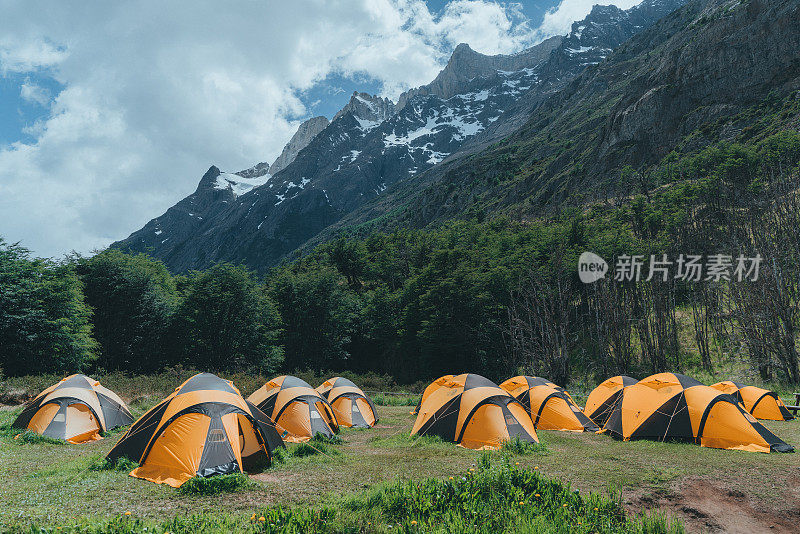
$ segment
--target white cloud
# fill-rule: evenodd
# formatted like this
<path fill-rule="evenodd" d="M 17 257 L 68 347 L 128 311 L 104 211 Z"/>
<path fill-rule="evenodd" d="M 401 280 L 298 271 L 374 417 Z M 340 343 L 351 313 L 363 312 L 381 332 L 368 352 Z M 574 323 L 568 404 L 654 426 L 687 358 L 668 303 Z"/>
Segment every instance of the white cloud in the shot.
<path fill-rule="evenodd" d="M 572 23 L 583 19 L 591 10 L 592 6 L 596 4 L 607 5 L 612 4 L 624 10 L 639 4 L 643 0 L 562 0 L 560 4 L 554 9 L 547 12 L 540 27 L 540 32 L 543 37 L 566 34 L 570 31 Z"/>
<path fill-rule="evenodd" d="M 36 103 L 42 106 L 46 106 L 50 104 L 51 97 L 48 91 L 35 83 L 27 79 L 20 87 L 20 95 L 22 99 L 31 102 Z"/>
<path fill-rule="evenodd" d="M 50 99 L 35 84 L 20 87 L 22 97 L 51 106 L 49 117 L 25 129 L 36 141 L 0 148 L 0 235 L 11 241 L 20 240 L 39 254 L 54 255 L 74 249 L 85 252 L 124 237 L 192 191 L 209 164 L 230 172 L 275 158 L 307 111 L 298 95 L 332 72 L 346 74 L 367 73 L 382 83 L 384 95 L 395 97 L 404 89 L 429 82 L 443 65 L 456 43 L 465 42 L 484 53 L 516 52 L 543 37 L 523 19 L 518 5 L 479 0 L 452 0 L 439 16 L 432 16 L 422 0 L 310 0 L 251 2 L 221 5 L 217 2 L 160 2 L 154 1 L 61 3 L 14 0 L 5 3 L 0 21 L 0 74 L 47 70 L 65 89 Z"/>
<path fill-rule="evenodd" d="M 27 72 L 39 69 L 53 67 L 68 57 L 66 51 L 43 39 L 23 39 L 14 42 L 6 36 L 0 40 L 0 74 L 11 72 Z"/>

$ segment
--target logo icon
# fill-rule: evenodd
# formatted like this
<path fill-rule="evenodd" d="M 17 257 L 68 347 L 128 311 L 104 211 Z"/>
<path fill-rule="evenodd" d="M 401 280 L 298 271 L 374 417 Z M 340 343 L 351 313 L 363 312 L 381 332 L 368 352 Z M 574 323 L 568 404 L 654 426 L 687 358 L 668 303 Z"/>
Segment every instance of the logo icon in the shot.
<path fill-rule="evenodd" d="M 592 283 L 603 278 L 608 271 L 608 264 L 603 258 L 591 252 L 583 252 L 579 258 L 578 263 L 578 272 L 580 280 L 584 283 Z"/>

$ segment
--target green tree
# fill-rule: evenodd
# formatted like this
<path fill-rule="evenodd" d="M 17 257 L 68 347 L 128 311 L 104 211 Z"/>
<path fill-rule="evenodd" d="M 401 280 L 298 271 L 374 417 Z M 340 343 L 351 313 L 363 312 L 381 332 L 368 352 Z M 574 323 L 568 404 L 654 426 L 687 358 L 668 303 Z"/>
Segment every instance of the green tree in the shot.
<path fill-rule="evenodd" d="M 279 312 L 251 272 L 244 267 L 223 263 L 202 272 L 192 272 L 185 284 L 186 294 L 176 313 L 173 327 L 175 350 L 184 363 L 206 370 L 215 371 L 238 369 L 255 369 L 266 374 L 274 373 L 283 359 L 283 350 L 279 345 L 279 337 L 282 324 Z"/>
<path fill-rule="evenodd" d="M 96 343 L 91 336 L 90 309 L 85 305 L 80 281 L 75 272 L 74 263 L 31 258 L 28 250 L 16 244 L 9 245 L 0 237 L 0 371 L 9 375 L 17 375 L 53 372 L 66 373 L 83 371 L 95 357 Z"/>
<path fill-rule="evenodd" d="M 131 255 L 112 248 L 90 258 L 78 259 L 78 270 L 85 287 L 86 302 L 94 309 L 94 331 L 101 350 L 96 366 L 108 370 L 127 370 L 137 372 L 146 372 L 156 370 L 171 362 L 165 349 L 166 341 L 165 336 L 178 299 L 174 279 L 162 263 L 143 254 Z"/>
<path fill-rule="evenodd" d="M 354 323 L 360 315 L 360 300 L 354 295 L 347 292 L 345 283 L 329 266 L 317 264 L 314 269 L 283 269 L 271 283 L 270 292 L 278 307 L 285 326 L 284 340 L 286 353 L 285 368 L 290 370 L 303 368 L 318 370 L 341 368 L 349 357 L 348 347 L 351 342 Z"/>
<path fill-rule="evenodd" d="M 361 278 L 365 269 L 365 254 L 364 245 L 359 241 L 340 238 L 331 245 L 328 250 L 328 254 L 331 262 L 336 268 L 346 279 L 349 286 L 355 289 L 359 288 L 361 284 Z"/>

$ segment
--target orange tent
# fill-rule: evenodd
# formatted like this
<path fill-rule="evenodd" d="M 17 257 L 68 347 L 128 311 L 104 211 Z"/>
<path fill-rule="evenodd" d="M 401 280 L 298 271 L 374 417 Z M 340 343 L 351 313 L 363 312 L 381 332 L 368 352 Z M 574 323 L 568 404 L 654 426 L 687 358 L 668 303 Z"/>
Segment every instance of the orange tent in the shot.
<path fill-rule="evenodd" d="M 585 406 L 584 413 L 598 425 L 601 426 L 605 424 L 613 408 L 622 395 L 622 389 L 634 384 L 638 381 L 628 376 L 621 375 L 610 378 L 606 380 L 599 385 L 590 393 Z"/>
<path fill-rule="evenodd" d="M 595 432 L 600 429 L 587 417 L 564 389 L 540 377 L 526 376 L 517 376 L 507 380 L 500 385 L 521 403 L 528 411 L 533 421 L 535 428 L 579 432 L 587 431 Z"/>
<path fill-rule="evenodd" d="M 427 386 L 422 395 L 417 405 L 411 413 L 411 415 L 417 415 L 422 404 L 432 393 L 453 379 L 453 375 L 444 375 L 433 382 Z"/>
<path fill-rule="evenodd" d="M 316 389 L 330 404 L 340 426 L 360 428 L 370 428 L 378 421 L 377 412 L 373 403 L 358 386 L 348 379 L 340 377 L 335 377 L 326 381 Z"/>
<path fill-rule="evenodd" d="M 195 476 L 209 477 L 217 474 L 238 473 L 271 463 L 273 450 L 284 445 L 272 422 L 264 413 L 243 398 L 233 383 L 208 373 L 200 373 L 187 380 L 163 401 L 139 418 L 108 454 L 107 458 L 112 461 L 125 457 L 141 464 L 129 474 L 136 477 L 177 487 Z"/>
<path fill-rule="evenodd" d="M 660 373 L 646 378 L 633 385 L 623 388 L 621 399 L 615 405 L 603 429 L 614 437 L 622 440 L 648 439 L 660 441 L 670 440 L 689 441 L 708 447 L 763 452 L 791 452 L 795 450 L 770 432 L 751 415 L 732 397 L 684 375 L 672 373 Z"/>
<path fill-rule="evenodd" d="M 780 398 L 775 392 L 753 386 L 739 384 L 733 381 L 724 381 L 712 385 L 711 387 L 733 396 L 744 405 L 745 409 L 752 415 L 758 419 L 771 420 L 792 420 L 794 417 Z"/>
<path fill-rule="evenodd" d="M 539 443 L 531 418 L 523 406 L 504 390 L 491 381 L 479 375 L 471 374 L 462 374 L 443 381 L 425 399 L 421 404 L 417 418 L 411 432 L 412 435 L 436 435 L 447 441 L 454 442 L 466 448 L 477 449 L 499 449 L 503 442 L 514 438 L 533 443 Z"/>
<path fill-rule="evenodd" d="M 248 400 L 256 405 L 273 419 L 284 440 L 291 442 L 307 442 L 317 434 L 330 438 L 339 432 L 338 422 L 331 406 L 319 393 L 303 380 L 293 376 L 279 376 L 271 380 L 248 397 Z"/>
<path fill-rule="evenodd" d="M 114 428 L 127 425 L 134 421 L 127 406 L 115 393 L 101 385 L 98 381 L 81 374 L 73 374 L 46 389 L 29 403 L 11 426 L 15 428 L 29 429 L 40 434 L 72 443 L 82 443 L 103 438 L 101 433 Z"/>

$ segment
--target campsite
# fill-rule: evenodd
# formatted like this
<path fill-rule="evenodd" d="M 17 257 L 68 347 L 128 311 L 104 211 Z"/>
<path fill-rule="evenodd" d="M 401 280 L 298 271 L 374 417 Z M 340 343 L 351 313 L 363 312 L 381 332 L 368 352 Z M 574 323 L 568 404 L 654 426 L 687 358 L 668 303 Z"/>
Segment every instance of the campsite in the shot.
<path fill-rule="evenodd" d="M 126 1 L 0 0 L 0 534 L 569 534 L 800 533 L 800 0 L 372 0 Z"/>
<path fill-rule="evenodd" d="M 536 429 L 540 444 L 491 452 L 466 449 L 437 438 L 410 436 L 418 397 L 398 390 L 375 395 L 379 419 L 373 428 L 341 428 L 336 440 L 314 440 L 311 445 L 287 443 L 289 454 L 285 460 L 248 476 L 248 481 L 227 491 L 192 493 L 128 476 L 129 465 L 102 469 L 104 458 L 124 434 L 124 429 L 112 430 L 104 438 L 81 444 L 58 444 L 53 441 L 15 438 L 20 432 L 7 428 L 21 407 L 4 405 L 0 413 L 2 478 L 6 481 L 0 504 L 0 522 L 6 525 L 39 524 L 50 529 L 92 525 L 100 531 L 117 532 L 128 527 L 160 532 L 190 532 L 201 525 L 206 531 L 259 528 L 259 517 L 276 517 L 275 509 L 352 510 L 355 501 L 401 481 L 420 482 L 432 477 L 443 482 L 476 475 L 485 459 L 570 485 L 567 494 L 577 489 L 582 497 L 598 492 L 608 503 L 618 503 L 632 517 L 645 513 L 653 532 L 686 529 L 690 531 L 792 531 L 800 464 L 797 454 L 759 453 L 701 447 L 693 443 L 618 440 L 591 432 Z M 170 393 L 169 383 L 195 374 L 180 370 L 152 377 L 127 377 L 121 374 L 105 376 L 102 384 L 130 401 L 131 412 L 138 418 Z M 412 532 L 411 521 L 423 521 L 410 506 L 407 512 L 393 515 L 377 508 L 337 519 L 359 532 L 390 532 L 393 525 Z M 800 426 L 797 421 L 760 421 L 788 443 L 800 444 Z M 246 391 L 253 391 L 268 378 L 238 375 L 230 377 Z M 595 531 L 576 516 L 561 531 Z M 569 393 L 582 406 L 590 390 L 574 390 Z M 388 387 L 373 376 L 361 378 L 374 387 Z M 326 377 L 305 376 L 312 383 L 322 384 Z M 52 377 L 36 377 L 40 385 Z M 22 379 L 12 382 L 18 392 Z M 299 446 L 307 452 L 290 453 Z"/>

